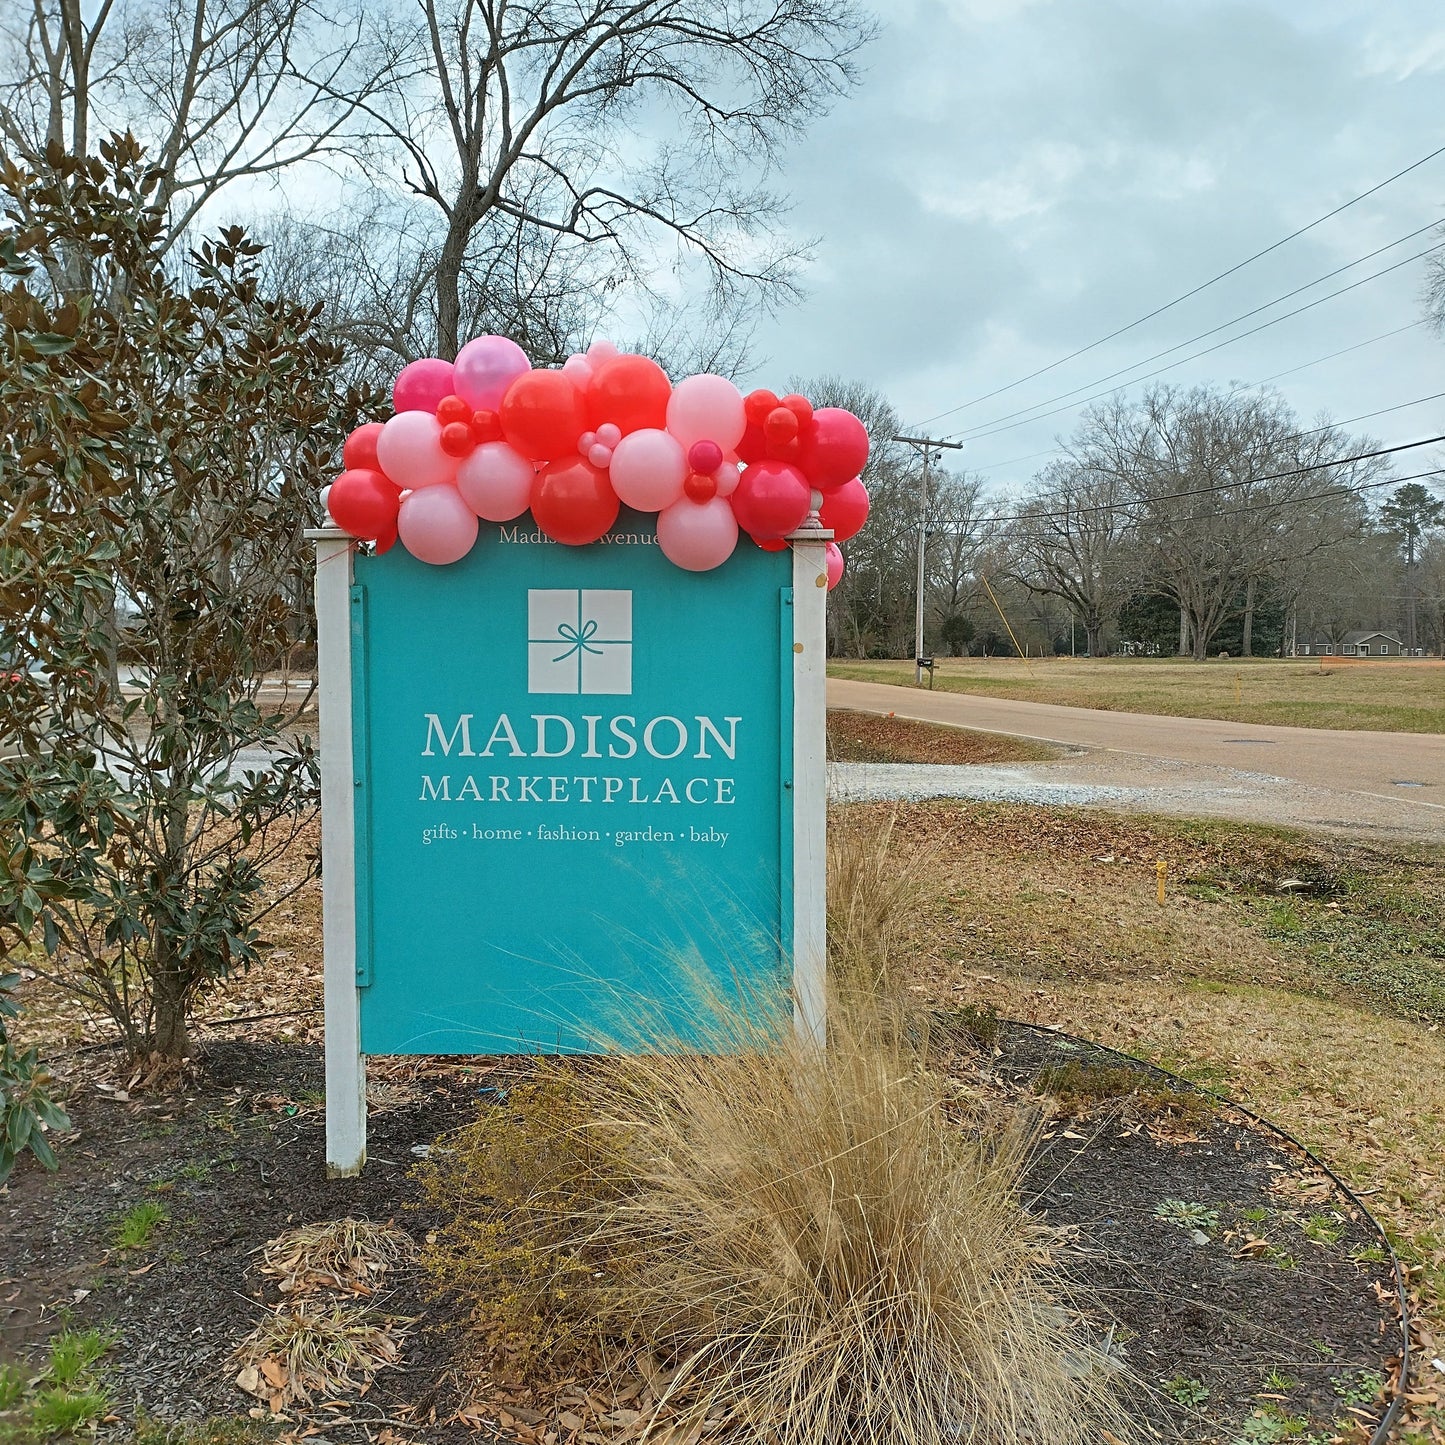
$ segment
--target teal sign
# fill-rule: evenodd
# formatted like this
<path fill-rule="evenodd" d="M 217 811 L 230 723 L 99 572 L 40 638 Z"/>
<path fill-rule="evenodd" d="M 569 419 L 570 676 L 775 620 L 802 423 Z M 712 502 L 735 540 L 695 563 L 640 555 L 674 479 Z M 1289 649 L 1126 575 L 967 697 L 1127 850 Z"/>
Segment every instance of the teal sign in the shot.
<path fill-rule="evenodd" d="M 659 1022 L 686 1041 L 700 978 L 784 998 L 791 981 L 793 814 L 792 553 L 762 551 L 747 542 L 717 571 L 682 573 L 657 548 L 653 518 L 625 515 L 602 542 L 582 549 L 553 544 L 529 521 L 487 527 L 462 563 L 430 568 L 396 548 L 383 556 L 357 556 L 351 598 L 352 721 L 356 844 L 356 964 L 364 1054 L 586 1051 L 638 1042 L 631 1032 Z"/>

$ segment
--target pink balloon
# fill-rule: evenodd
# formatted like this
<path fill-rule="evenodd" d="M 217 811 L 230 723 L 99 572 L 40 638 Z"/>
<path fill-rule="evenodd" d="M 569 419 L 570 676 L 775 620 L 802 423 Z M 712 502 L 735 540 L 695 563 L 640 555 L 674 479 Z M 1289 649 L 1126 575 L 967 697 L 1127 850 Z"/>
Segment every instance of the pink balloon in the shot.
<path fill-rule="evenodd" d="M 666 431 L 646 428 L 633 432 L 620 440 L 612 453 L 609 476 L 614 490 L 624 504 L 638 511 L 658 512 L 676 502 L 681 497 L 688 470 L 686 455 L 682 445 Z"/>
<path fill-rule="evenodd" d="M 701 474 L 712 475 L 723 461 L 723 450 L 716 442 L 709 440 L 695 442 L 688 451 L 688 461 L 691 469 Z"/>
<path fill-rule="evenodd" d="M 455 391 L 455 369 L 452 363 L 435 358 L 425 358 L 407 364 L 397 376 L 393 390 L 393 406 L 397 414 L 414 411 L 433 413 L 441 400 Z"/>
<path fill-rule="evenodd" d="M 609 466 L 613 453 L 612 449 L 603 443 L 598 442 L 589 447 L 586 452 L 589 461 L 596 467 L 604 469 Z"/>
<path fill-rule="evenodd" d="M 765 459 L 746 468 L 736 489 L 728 500 L 740 525 L 754 538 L 765 541 L 780 539 L 801 525 L 809 514 L 811 494 L 807 481 L 797 468 L 785 462 Z"/>
<path fill-rule="evenodd" d="M 845 563 L 843 554 L 838 546 L 830 541 L 825 548 L 825 561 L 828 591 L 830 591 L 837 586 L 843 575 Z"/>
<path fill-rule="evenodd" d="M 407 551 L 419 560 L 434 565 L 449 565 L 466 556 L 476 542 L 479 530 L 478 517 L 454 487 L 428 487 L 413 493 L 402 502 L 398 518 L 398 534 Z"/>
<path fill-rule="evenodd" d="M 743 436 L 747 423 L 743 398 L 735 386 L 723 377 L 705 373 L 686 378 L 673 389 L 667 408 L 667 429 L 687 451 L 698 441 L 713 441 L 725 453 L 734 449 Z"/>
<path fill-rule="evenodd" d="M 507 337 L 488 335 L 471 340 L 459 351 L 455 365 L 455 392 L 476 410 L 499 411 L 503 396 L 514 377 L 531 369 L 531 363 L 520 347 Z"/>
<path fill-rule="evenodd" d="M 716 496 L 700 505 L 684 497 L 662 510 L 657 518 L 657 536 L 660 549 L 675 565 L 690 571 L 707 571 L 718 567 L 730 557 L 738 542 L 739 528 L 728 500 Z"/>
<path fill-rule="evenodd" d="M 724 461 L 712 474 L 717 487 L 717 495 L 724 497 L 731 496 L 738 486 L 741 474 L 740 469 L 736 462 Z"/>
<path fill-rule="evenodd" d="M 459 459 L 447 453 L 441 446 L 441 425 L 432 413 L 414 410 L 401 412 L 386 422 L 377 440 L 377 454 L 383 471 L 400 488 L 418 489 L 450 483 L 457 474 Z"/>
<path fill-rule="evenodd" d="M 477 516 L 492 522 L 505 522 L 515 519 L 528 509 L 534 474 L 534 465 L 503 441 L 482 444 L 461 462 L 457 475 L 457 488 L 462 498 Z"/>

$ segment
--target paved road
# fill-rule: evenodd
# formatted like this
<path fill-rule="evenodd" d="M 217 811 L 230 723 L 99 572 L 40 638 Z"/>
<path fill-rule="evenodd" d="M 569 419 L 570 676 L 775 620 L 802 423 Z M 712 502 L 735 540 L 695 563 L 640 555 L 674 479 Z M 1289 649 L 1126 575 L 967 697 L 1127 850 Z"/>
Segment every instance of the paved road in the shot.
<path fill-rule="evenodd" d="M 1432 735 L 1308 729 L 1121 713 L 832 679 L 828 681 L 828 705 L 1052 741 L 1076 751 L 1057 762 L 999 767 L 927 769 L 834 766 L 833 790 L 843 796 L 967 796 L 1102 806 L 1128 810 L 1278 823 L 1346 834 L 1445 842 L 1445 737 Z"/>

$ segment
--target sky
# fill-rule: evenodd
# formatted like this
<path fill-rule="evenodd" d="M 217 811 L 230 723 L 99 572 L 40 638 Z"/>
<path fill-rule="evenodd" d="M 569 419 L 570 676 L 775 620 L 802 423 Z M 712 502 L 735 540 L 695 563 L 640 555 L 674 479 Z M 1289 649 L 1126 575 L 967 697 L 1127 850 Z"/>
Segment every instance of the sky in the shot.
<path fill-rule="evenodd" d="M 1077 423 L 1081 402 L 1444 243 L 1427 228 L 1445 218 L 1445 153 L 1189 300 L 1029 382 L 1020 380 L 1154 310 L 1445 145 L 1445 8 L 1436 0 L 893 0 L 857 88 L 791 148 L 780 181 L 795 199 L 791 228 L 818 241 L 803 300 L 759 329 L 753 385 L 832 373 L 882 390 L 913 434 L 965 439 L 960 464 L 1003 492 L 1024 485 Z M 1445 391 L 1445 341 L 1419 324 L 1426 261 L 1417 259 L 1299 315 L 1162 373 L 1157 380 L 1183 385 L 1272 382 L 1301 417 L 1342 421 Z M 1445 433 L 1445 397 L 1352 425 L 1388 444 Z M 1348 265 L 1341 274 L 1137 370 L 1122 371 Z M 1443 463 L 1445 447 L 1403 454 L 1397 475 Z"/>

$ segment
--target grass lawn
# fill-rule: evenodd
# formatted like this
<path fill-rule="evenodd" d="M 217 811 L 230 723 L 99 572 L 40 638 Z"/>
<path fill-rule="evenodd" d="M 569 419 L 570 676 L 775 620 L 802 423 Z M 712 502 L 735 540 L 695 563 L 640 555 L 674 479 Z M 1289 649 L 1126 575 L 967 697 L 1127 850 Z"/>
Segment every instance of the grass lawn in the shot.
<path fill-rule="evenodd" d="M 1063 750 L 1044 742 L 835 708 L 827 713 L 827 749 L 829 761 L 870 763 L 883 762 L 960 765 L 1050 761 L 1059 757 Z"/>
<path fill-rule="evenodd" d="M 1354 848 L 1285 831 L 1016 806 L 941 802 L 915 805 L 860 804 L 834 809 L 833 822 L 879 829 L 893 816 L 901 861 L 929 878 L 928 901 L 918 910 L 903 952 L 902 981 L 921 1002 L 936 1006 L 983 1005 L 1025 1020 L 1055 1025 L 1145 1057 L 1244 1100 L 1315 1148 L 1370 1204 L 1410 1266 L 1428 1328 L 1445 1327 L 1445 916 L 1445 850 Z M 1437 1440 L 1424 1422 L 1445 1430 L 1444 1377 L 1431 1369 L 1436 1343 L 1416 1362 L 1425 1384 L 1411 1441 Z M 1166 904 L 1156 902 L 1156 859 L 1169 862 Z"/>
<path fill-rule="evenodd" d="M 939 658 L 933 683 L 936 689 L 1104 710 L 1322 728 L 1426 733 L 1445 732 L 1445 663 L 1435 660 L 1217 660 L 1201 663 L 1177 659 L 1095 659 Z M 913 684 L 912 662 L 835 660 L 829 664 L 829 676 L 876 682 Z"/>

